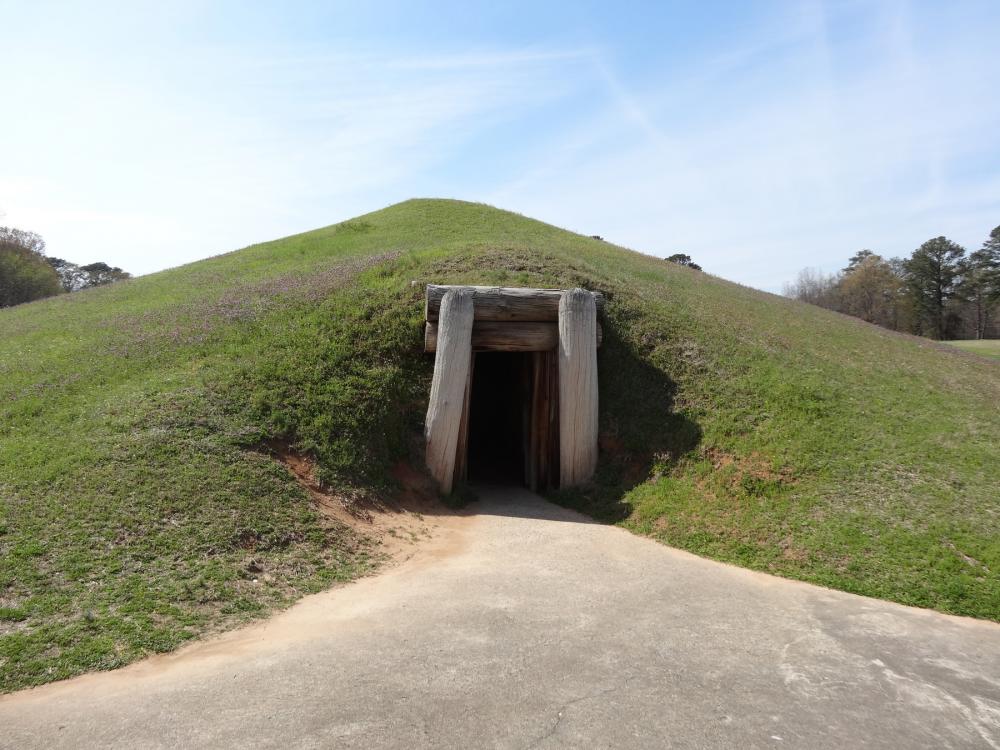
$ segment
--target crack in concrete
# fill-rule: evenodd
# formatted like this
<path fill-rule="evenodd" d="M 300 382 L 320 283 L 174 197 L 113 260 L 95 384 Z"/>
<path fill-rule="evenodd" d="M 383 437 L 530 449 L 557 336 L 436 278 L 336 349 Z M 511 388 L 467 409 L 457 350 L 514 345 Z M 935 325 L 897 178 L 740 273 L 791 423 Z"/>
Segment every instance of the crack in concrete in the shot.
<path fill-rule="evenodd" d="M 555 735 L 559 728 L 568 709 L 582 702 L 603 696 L 627 687 L 631 677 L 625 679 L 621 684 L 607 688 L 573 699 L 562 704 L 556 711 L 556 718 L 549 730 L 526 746 L 525 750 L 534 750 L 539 747 L 544 742 Z"/>

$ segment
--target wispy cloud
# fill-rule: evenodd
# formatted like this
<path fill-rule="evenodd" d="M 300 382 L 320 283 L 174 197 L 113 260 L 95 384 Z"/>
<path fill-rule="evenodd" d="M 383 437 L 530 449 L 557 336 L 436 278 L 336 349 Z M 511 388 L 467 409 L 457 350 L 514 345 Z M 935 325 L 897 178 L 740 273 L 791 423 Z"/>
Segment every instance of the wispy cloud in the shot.
<path fill-rule="evenodd" d="M 904 253 L 929 236 L 944 233 L 973 245 L 1000 219 L 1000 103 L 994 91 L 1000 60 L 986 20 L 1000 17 L 986 4 L 832 3 L 810 0 L 798 4 L 732 9 L 732 21 L 674 6 L 644 9 L 642 20 L 657 31 L 655 49 L 632 50 L 644 31 L 604 8 L 585 31 L 568 27 L 590 17 L 584 12 L 558 14 L 543 33 L 532 31 L 547 9 L 509 13 L 505 30 L 483 22 L 475 35 L 454 31 L 443 41 L 438 23 L 386 38 L 380 18 L 365 35 L 346 6 L 303 3 L 281 12 L 188 2 L 134 7 L 66 3 L 54 19 L 29 4 L 12 9 L 5 20 L 23 18 L 0 76 L 0 88 L 24 116 L 0 119 L 0 207 L 13 222 L 44 233 L 54 253 L 81 260 L 101 258 L 139 273 L 342 219 L 414 195 L 442 194 L 484 200 L 655 253 L 691 252 L 709 271 L 773 290 L 804 265 L 836 268 L 861 245 L 891 254 Z M 673 45 L 657 38 L 673 28 Z"/>
<path fill-rule="evenodd" d="M 765 27 L 743 54 L 726 51 L 714 77 L 696 72 L 695 81 L 670 76 L 629 92 L 606 67 L 601 71 L 616 115 L 601 114 L 580 127 L 597 149 L 567 149 L 489 197 L 589 233 L 594 232 L 654 253 L 691 252 L 709 269 L 728 277 L 773 290 L 805 264 L 836 268 L 854 251 L 866 245 L 890 254 L 908 252 L 927 237 L 947 232 L 963 242 L 976 243 L 1000 220 L 1000 200 L 995 169 L 959 171 L 978 158 L 1000 124 L 1000 107 L 988 92 L 980 52 L 965 38 L 937 39 L 935 48 L 917 57 L 910 50 L 905 9 L 891 8 L 884 17 L 863 19 L 871 25 L 833 52 L 825 6 L 810 4 L 801 18 L 783 19 L 769 44 Z"/>
<path fill-rule="evenodd" d="M 595 56 L 595 48 L 551 49 L 528 48 L 508 50 L 485 50 L 469 53 L 461 53 L 439 56 L 424 56 L 396 59 L 389 62 L 387 67 L 408 70 L 468 70 L 472 68 L 490 68 L 547 63 L 587 60 Z"/>

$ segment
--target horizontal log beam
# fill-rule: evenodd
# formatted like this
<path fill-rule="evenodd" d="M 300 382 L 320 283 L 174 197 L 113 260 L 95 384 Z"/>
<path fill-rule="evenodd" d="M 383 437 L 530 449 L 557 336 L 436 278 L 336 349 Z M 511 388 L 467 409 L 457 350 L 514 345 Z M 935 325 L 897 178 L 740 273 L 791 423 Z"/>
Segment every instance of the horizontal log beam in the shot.
<path fill-rule="evenodd" d="M 475 321 L 472 330 L 471 346 L 474 351 L 524 352 L 539 351 L 548 351 L 557 348 L 559 340 L 558 324 L 554 323 L 526 322 Z M 425 352 L 432 353 L 437 351 L 438 323 L 428 322 L 425 326 Z M 597 324 L 597 347 L 601 345 L 603 334 L 600 324 Z"/>
<path fill-rule="evenodd" d="M 440 311 L 441 301 L 448 290 L 457 288 L 470 289 L 474 295 L 475 321 L 558 322 L 559 301 L 563 290 L 475 286 L 462 287 L 428 284 L 426 290 L 425 319 L 430 322 L 437 322 Z M 604 302 L 603 295 L 599 292 L 593 292 L 598 313 L 602 310 Z"/>

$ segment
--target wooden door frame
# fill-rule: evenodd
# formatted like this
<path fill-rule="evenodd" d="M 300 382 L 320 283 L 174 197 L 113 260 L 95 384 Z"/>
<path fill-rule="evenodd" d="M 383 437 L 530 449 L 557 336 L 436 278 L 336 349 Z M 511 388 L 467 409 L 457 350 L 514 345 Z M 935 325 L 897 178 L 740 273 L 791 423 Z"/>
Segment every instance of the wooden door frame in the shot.
<path fill-rule="evenodd" d="M 520 385 L 524 407 L 524 483 L 535 492 L 588 482 L 597 464 L 597 351 L 603 332 L 596 318 L 603 305 L 603 295 L 580 289 L 567 290 L 427 285 L 425 308 L 425 351 L 435 352 L 435 370 L 425 429 L 428 466 L 444 494 L 468 477 L 468 445 L 475 352 L 529 352 Z M 472 306 L 470 324 L 468 305 Z"/>

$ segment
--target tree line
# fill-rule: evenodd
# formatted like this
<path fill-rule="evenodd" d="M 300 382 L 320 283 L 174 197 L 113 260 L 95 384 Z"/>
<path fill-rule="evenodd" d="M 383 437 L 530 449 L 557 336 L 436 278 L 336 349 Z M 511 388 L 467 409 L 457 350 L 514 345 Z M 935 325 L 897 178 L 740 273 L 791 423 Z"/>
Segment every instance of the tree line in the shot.
<path fill-rule="evenodd" d="M 857 252 L 840 272 L 832 275 L 808 268 L 801 271 L 795 281 L 785 285 L 783 292 L 786 296 L 853 316 L 890 329 L 942 340 L 1000 338 L 1000 225 L 992 230 L 980 249 L 968 254 L 965 248 L 943 236 L 926 241 L 907 258 L 886 258 L 868 249 Z"/>
<path fill-rule="evenodd" d="M 0 227 L 0 308 L 7 307 L 67 292 L 75 292 L 89 287 L 100 286 L 131 277 L 130 273 L 102 262 L 79 265 L 63 259 L 46 256 L 44 239 L 35 233 L 10 227 Z"/>
<path fill-rule="evenodd" d="M 703 270 L 701 266 L 693 261 L 690 255 L 683 253 L 676 253 L 665 258 L 666 261 L 690 268 L 697 271 Z"/>

